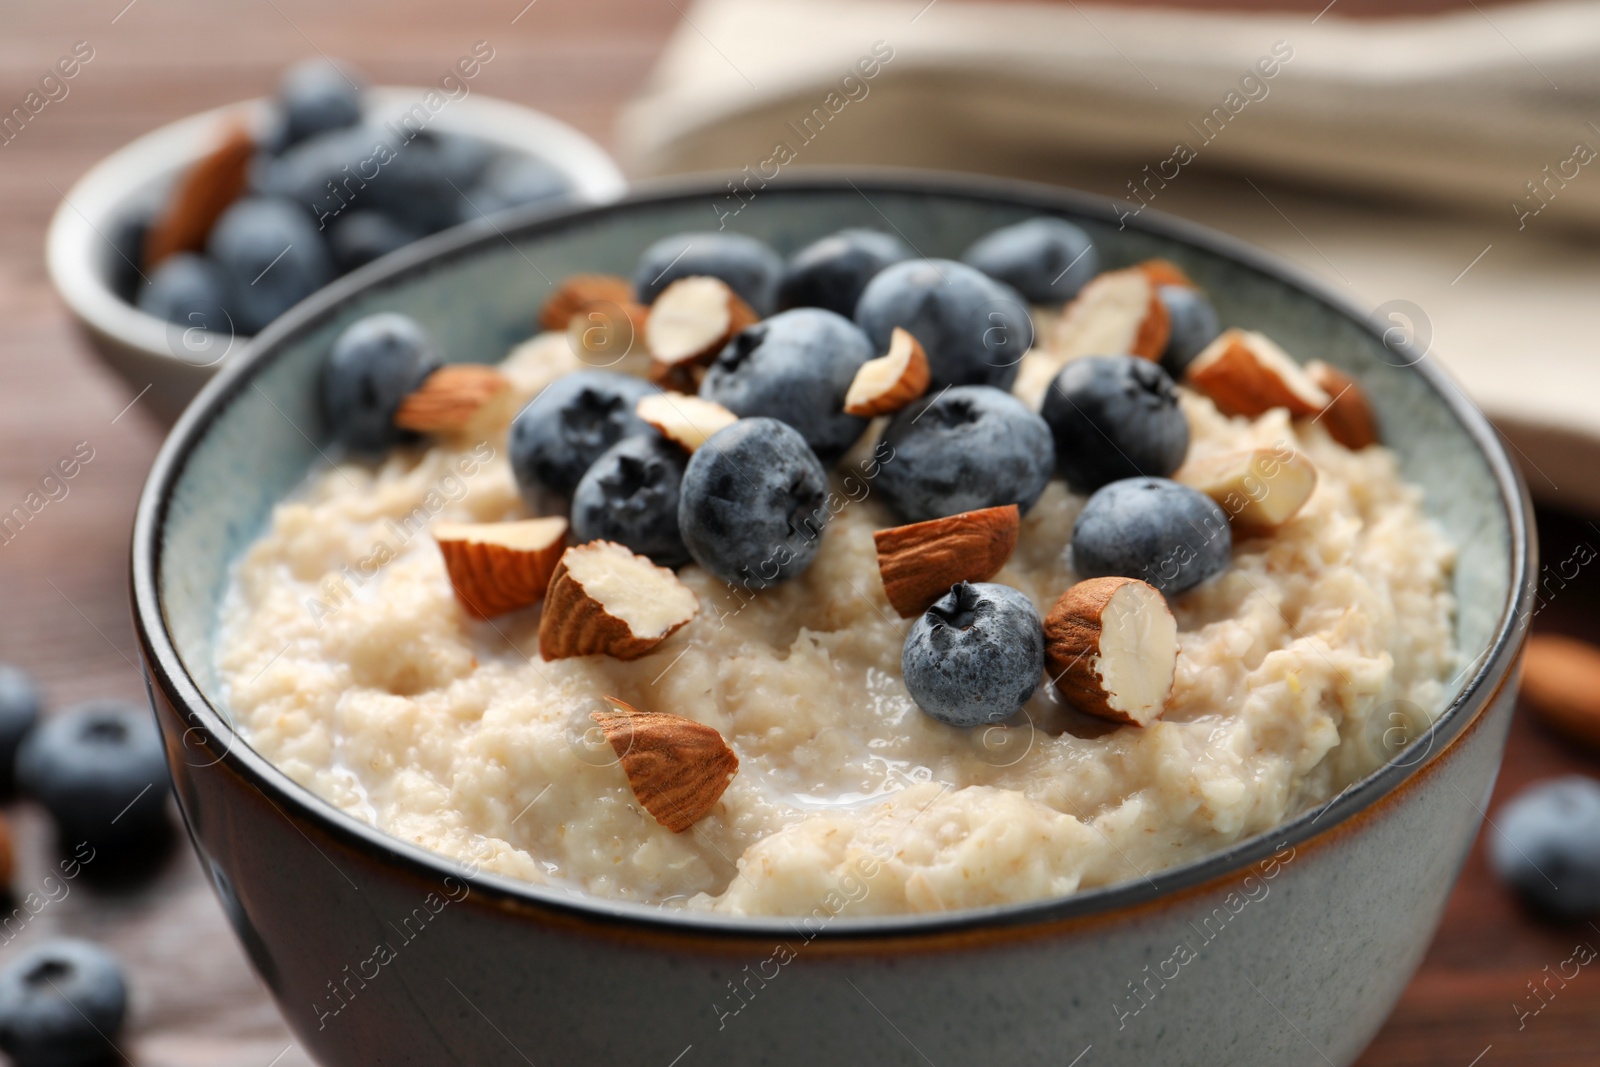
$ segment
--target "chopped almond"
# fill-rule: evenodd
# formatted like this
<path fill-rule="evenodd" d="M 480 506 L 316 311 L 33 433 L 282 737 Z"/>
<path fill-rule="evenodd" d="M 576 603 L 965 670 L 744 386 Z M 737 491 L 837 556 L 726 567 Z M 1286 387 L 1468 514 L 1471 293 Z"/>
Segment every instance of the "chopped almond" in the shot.
<path fill-rule="evenodd" d="M 1044 621 L 1047 668 L 1063 699 L 1082 712 L 1111 721 L 1147 727 L 1162 717 L 1174 683 L 1178 646 L 1176 621 L 1161 592 L 1144 582 L 1124 577 L 1102 577 L 1081 582 L 1066 591 Z"/>
<path fill-rule="evenodd" d="M 402 429 L 431 434 L 467 434 L 474 430 L 484 431 L 504 421 L 514 401 L 510 382 L 495 368 L 477 364 L 448 364 L 432 372 L 417 389 L 402 400 L 394 419 L 395 425 Z"/>
<path fill-rule="evenodd" d="M 892 331 L 887 353 L 862 365 L 855 374 L 845 399 L 844 409 L 847 414 L 869 417 L 887 414 L 898 411 L 923 395 L 929 386 L 931 374 L 925 352 L 916 338 L 903 328 L 895 327 Z"/>
<path fill-rule="evenodd" d="M 1380 442 L 1376 419 L 1366 394 L 1354 379 L 1322 361 L 1311 361 L 1305 368 L 1307 375 L 1333 399 L 1323 410 L 1320 419 L 1334 439 L 1349 449 L 1358 450 Z"/>
<path fill-rule="evenodd" d="M 1130 354 L 1158 361 L 1167 345 L 1170 333 L 1170 317 L 1156 293 L 1157 284 L 1144 269 L 1136 267 L 1102 273 L 1085 285 L 1065 311 L 1056 328 L 1053 351 L 1058 363 L 1086 356 Z"/>
<path fill-rule="evenodd" d="M 1199 490 L 1217 502 L 1228 515 L 1233 526 L 1245 533 L 1265 533 L 1276 529 L 1294 517 L 1312 496 L 1317 480 L 1316 466 L 1300 452 L 1289 449 L 1257 448 L 1207 457 L 1189 462 L 1175 474 L 1175 480 Z"/>
<path fill-rule="evenodd" d="M 654 364 L 653 377 L 671 384 L 689 368 L 708 364 L 734 335 L 758 320 L 758 316 L 726 283 L 714 277 L 692 276 L 675 280 L 662 291 L 650 306 L 645 328 L 646 345 Z"/>
<path fill-rule="evenodd" d="M 696 595 L 669 570 L 613 541 L 593 541 L 567 550 L 561 557 L 550 582 L 540 626 L 540 649 L 545 660 L 600 654 L 628 661 L 645 655 L 693 618 L 699 607 Z"/>
<path fill-rule="evenodd" d="M 617 276 L 598 274 L 578 274 L 566 278 L 540 311 L 539 325 L 546 330 L 559 331 L 567 329 L 571 319 L 579 310 L 592 304 L 628 305 L 634 302 L 633 286 L 628 280 Z"/>
<path fill-rule="evenodd" d="M 253 139 L 241 121 L 233 120 L 222 130 L 217 147 L 193 165 L 180 181 L 165 208 L 152 224 L 143 243 L 143 266 L 148 272 L 174 253 L 202 251 L 214 225 L 223 213 L 245 190 L 249 165 L 255 150 Z"/>
<path fill-rule="evenodd" d="M 1314 415 L 1327 406 L 1331 399 L 1292 358 L 1264 334 L 1233 328 L 1225 331 L 1201 352 L 1188 367 L 1185 378 L 1186 383 L 1211 399 L 1224 414 L 1256 417 L 1275 407 L 1284 407 L 1295 417 Z"/>
<path fill-rule="evenodd" d="M 614 697 L 605 698 L 616 710 L 591 713 L 614 750 L 638 802 L 658 823 L 675 833 L 685 832 L 715 807 L 738 769 L 738 758 L 716 729 L 680 716 L 656 712 L 643 712 Z"/>
<path fill-rule="evenodd" d="M 431 530 L 442 554 L 455 594 L 469 614 L 484 619 L 532 605 L 544 597 L 563 550 L 568 524 L 565 518 L 552 517 L 500 523 L 438 523 Z"/>
<path fill-rule="evenodd" d="M 691 453 L 703 444 L 709 437 L 737 420 L 738 416 L 719 404 L 693 395 L 677 393 L 663 393 L 642 397 L 636 405 L 635 412 L 639 418 Z"/>
<path fill-rule="evenodd" d="M 1020 525 L 1020 511 L 1015 504 L 962 513 L 874 532 L 880 575 L 889 602 L 902 617 L 909 618 L 922 613 L 958 582 L 981 582 L 989 580 L 1002 568 L 1016 547 Z"/>

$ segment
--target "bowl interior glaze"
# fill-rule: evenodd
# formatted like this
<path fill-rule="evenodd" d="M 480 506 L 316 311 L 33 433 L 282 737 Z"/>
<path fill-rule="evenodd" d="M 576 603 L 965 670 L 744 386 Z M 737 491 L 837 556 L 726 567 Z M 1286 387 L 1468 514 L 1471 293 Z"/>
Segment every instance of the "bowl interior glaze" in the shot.
<path fill-rule="evenodd" d="M 491 230 L 440 234 L 393 258 L 385 272 L 337 282 L 274 324 L 194 402 L 174 432 L 143 502 L 135 544 L 135 589 L 139 593 L 142 544 L 155 563 L 149 580 L 183 669 L 220 719 L 228 716 L 213 662 L 218 608 L 233 561 L 262 528 L 271 508 L 313 468 L 330 462 L 315 405 L 315 372 L 338 333 L 358 318 L 382 310 L 404 311 L 433 333 L 451 361 L 495 362 L 526 336 L 553 283 L 579 271 L 630 274 L 640 251 L 658 236 L 716 228 L 718 212 L 736 205 L 721 182 L 701 181 L 637 195 L 618 203 Z M 1224 323 L 1264 331 L 1299 359 L 1321 358 L 1355 376 L 1373 399 L 1386 442 L 1398 452 L 1405 477 L 1425 489 L 1427 509 L 1460 549 L 1455 577 L 1462 670 L 1451 709 L 1434 728 L 1447 745 L 1453 719 L 1482 680 L 1511 626 L 1512 595 L 1524 576 L 1521 485 L 1484 422 L 1445 377 L 1403 346 L 1385 347 L 1379 328 L 1270 258 L 1208 231 L 1146 212 L 1121 229 L 1108 202 L 1035 186 L 852 171 L 852 177 L 804 176 L 759 191 L 726 227 L 765 239 L 784 254 L 846 225 L 895 230 L 925 256 L 956 258 L 977 236 L 1039 213 L 1059 214 L 1085 227 L 1099 244 L 1106 270 L 1157 256 L 1175 261 L 1210 294 Z M 1376 798 L 1405 776 L 1391 764 L 1341 798 L 1341 817 Z M 337 819 L 348 819 L 282 778 L 280 784 Z M 1182 884 L 1184 867 L 1156 876 L 1167 885 Z M 1415 745 L 1435 745 L 1432 731 Z"/>

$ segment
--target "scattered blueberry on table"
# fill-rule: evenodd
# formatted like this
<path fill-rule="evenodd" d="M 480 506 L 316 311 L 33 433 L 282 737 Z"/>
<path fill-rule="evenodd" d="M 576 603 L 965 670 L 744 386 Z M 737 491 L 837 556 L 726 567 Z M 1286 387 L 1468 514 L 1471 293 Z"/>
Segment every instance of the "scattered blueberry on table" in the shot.
<path fill-rule="evenodd" d="M 1003 584 L 960 582 L 914 621 L 907 634 L 901 658 L 905 684 L 914 701 L 930 716 L 951 726 L 968 727 L 998 722 L 1018 712 L 1041 682 L 1044 665 L 1044 639 L 1041 618 L 1031 601 L 1019 591 Z"/>
<path fill-rule="evenodd" d="M 1522 791 L 1496 815 L 1498 832 L 1489 837 L 1489 860 L 1495 872 L 1529 905 L 1553 918 L 1580 919 L 1600 914 L 1600 781 L 1581 776 L 1569 776 L 1541 782 Z"/>
<path fill-rule="evenodd" d="M 0 969 L 0 1046 L 18 1067 L 84 1067 L 119 1060 L 114 1044 L 123 1024 L 127 1008 L 127 992 L 121 966 L 108 951 L 90 942 L 73 939 L 56 939 L 25 950 Z"/>
<path fill-rule="evenodd" d="M 378 313 L 357 321 L 340 334 L 323 368 L 320 384 L 320 403 L 324 421 L 335 439 L 358 451 L 376 451 L 403 440 L 403 434 L 392 423 L 400 402 L 442 364 L 441 356 L 430 337 L 412 318 L 396 313 Z"/>
<path fill-rule="evenodd" d="M 970 246 L 961 257 L 963 262 L 1014 288 L 1031 302 L 1046 305 L 1062 303 L 1074 297 L 1083 286 L 1100 272 L 1098 251 L 1087 233 L 1081 227 L 1057 218 L 1038 217 L 993 231 Z"/>
<path fill-rule="evenodd" d="M 1231 557 L 1232 535 L 1227 515 L 1215 501 L 1197 490 L 1163 478 L 1136 477 L 1112 482 L 1091 495 L 1075 522 L 1071 541 L 1072 567 L 1083 577 L 1119 576 L 1139 579 L 1171 596 L 1186 591 L 1226 569 Z"/>
<path fill-rule="evenodd" d="M 1072 491 L 1087 494 L 1115 480 L 1143 475 L 1165 477 L 1181 467 L 1189 446 L 1189 427 L 1172 380 L 1158 364 L 1132 355 L 1086 357 L 1069 362 L 1046 391 L 1040 412 L 1054 436 L 1057 466 Z"/>
<path fill-rule="evenodd" d="M 795 253 L 786 265 L 778 296 L 779 308 L 814 307 L 826 309 L 847 317 L 852 317 L 862 292 L 871 278 L 890 265 L 913 257 L 913 250 L 899 237 L 871 229 L 848 228 L 814 242 Z"/>
<path fill-rule="evenodd" d="M 578 483 L 573 493 L 570 522 L 576 543 L 603 539 L 619 543 L 662 566 L 674 567 L 688 562 L 690 558 L 679 528 L 679 495 L 688 457 L 682 448 L 653 433 L 624 437 L 596 459 Z"/>
<path fill-rule="evenodd" d="M 661 392 L 655 385 L 636 377 L 611 371 L 585 370 L 559 377 L 532 399 L 513 420 L 507 446 L 515 479 L 524 497 L 537 510 L 545 491 L 568 498 L 591 465 L 618 441 L 636 434 L 655 435 L 655 431 L 634 412 L 639 398 Z"/>
<path fill-rule="evenodd" d="M 648 305 L 672 282 L 684 277 L 707 276 L 720 279 L 762 317 L 774 311 L 783 264 L 775 251 L 758 239 L 740 234 L 709 231 L 674 235 L 663 238 L 648 246 L 640 256 L 633 277 L 637 298 Z"/>

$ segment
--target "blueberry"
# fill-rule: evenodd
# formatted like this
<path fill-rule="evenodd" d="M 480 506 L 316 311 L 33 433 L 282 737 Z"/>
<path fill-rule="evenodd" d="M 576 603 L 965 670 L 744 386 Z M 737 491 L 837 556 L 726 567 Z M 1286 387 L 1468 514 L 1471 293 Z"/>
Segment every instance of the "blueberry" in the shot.
<path fill-rule="evenodd" d="M 423 236 L 422 232 L 376 210 L 352 210 L 337 217 L 327 229 L 328 243 L 336 268 L 342 273 L 349 272 L 411 243 Z"/>
<path fill-rule="evenodd" d="M 235 203 L 219 218 L 209 238 L 208 252 L 227 280 L 234 327 L 242 334 L 255 334 L 289 308 L 331 280 L 333 273 L 331 261 L 319 233 L 303 212 L 287 201 L 264 197 L 249 197 Z"/>
<path fill-rule="evenodd" d="M 1494 871 L 1530 905 L 1554 917 L 1576 920 L 1600 913 L 1600 782 L 1580 775 L 1540 782 L 1519 794 L 1498 814 L 1498 833 L 1489 838 L 1489 858 Z"/>
<path fill-rule="evenodd" d="M 796 252 L 789 260 L 778 292 L 778 304 L 781 308 L 820 307 L 848 317 L 853 315 L 861 294 L 871 278 L 889 265 L 912 258 L 913 251 L 898 237 L 871 229 L 850 228 L 821 239 Z"/>
<path fill-rule="evenodd" d="M 289 68 L 281 81 L 278 98 L 284 117 L 284 140 L 286 145 L 297 143 L 317 134 L 354 125 L 362 120 L 362 79 L 350 66 L 319 58 L 304 60 Z"/>
<path fill-rule="evenodd" d="M 1033 604 L 1018 590 L 1001 584 L 960 582 L 913 622 L 904 644 L 901 665 L 905 684 L 914 701 L 930 716 L 952 726 L 968 727 L 1001 721 L 1015 714 L 1032 695 L 1040 682 L 1044 666 L 1044 639 L 1041 620 Z"/>
<path fill-rule="evenodd" d="M 977 509 L 1017 503 L 1025 512 L 1036 500 L 1048 482 L 1055 460 L 1050 431 L 1043 419 L 1010 394 L 985 386 L 952 387 L 938 395 L 919 400 L 897 414 L 885 430 L 880 447 L 891 446 L 894 452 L 884 460 L 876 482 L 891 510 L 906 524 Z"/>
<path fill-rule="evenodd" d="M 639 399 L 660 392 L 656 386 L 630 375 L 604 371 L 579 371 L 556 379 L 522 409 L 511 425 L 508 446 L 513 473 L 524 498 L 538 511 L 547 503 L 540 494 L 547 490 L 564 497 L 571 495 L 586 472 L 601 455 L 625 437 L 656 432 L 633 412 Z"/>
<path fill-rule="evenodd" d="M 859 439 L 870 420 L 843 413 L 844 399 L 857 370 L 874 355 L 868 338 L 848 319 L 820 308 L 801 308 L 781 313 L 745 329 L 725 346 L 708 370 L 699 390 L 700 396 L 715 401 L 741 416 L 766 416 L 782 420 L 798 430 L 823 463 L 833 463 Z"/>
<path fill-rule="evenodd" d="M 561 172 L 542 160 L 528 156 L 506 155 L 496 160 L 488 166 L 481 179 L 467 196 L 461 221 L 470 221 L 481 216 L 532 203 L 546 202 L 554 203 L 571 193 L 571 186 Z"/>
<path fill-rule="evenodd" d="M 387 143 L 394 146 L 394 155 L 386 160 L 379 156 L 377 174 L 357 196 L 369 196 L 371 205 L 429 233 L 453 226 L 461 220 L 466 188 L 453 180 L 452 173 L 459 161 L 446 136 L 426 131 L 415 133 L 402 126 L 400 133 Z"/>
<path fill-rule="evenodd" d="M 1008 390 L 1015 380 L 1021 359 L 1035 339 L 1032 320 L 1024 301 L 1016 291 L 969 266 L 948 260 L 909 260 L 886 267 L 866 285 L 853 315 L 879 353 L 886 351 L 893 328 L 904 327 L 922 344 L 929 362 L 934 391 L 949 385 L 991 385 Z"/>
<path fill-rule="evenodd" d="M 617 542 L 663 566 L 678 566 L 690 558 L 679 529 L 679 495 L 688 456 L 680 447 L 655 434 L 624 437 L 594 461 L 572 492 L 571 523 L 575 540 L 580 543 L 601 539 Z"/>
<path fill-rule="evenodd" d="M 0 663 L 0 796 L 9 796 L 13 791 L 16 753 L 26 735 L 32 730 L 38 720 L 42 704 L 41 696 L 32 678 L 23 669 Z"/>
<path fill-rule="evenodd" d="M 72 939 L 56 939 L 26 950 L 0 972 L 0 1046 L 18 1067 L 86 1067 L 118 1059 L 113 1043 L 125 1019 L 127 994 L 120 963 L 103 948 L 90 942 Z"/>
<path fill-rule="evenodd" d="M 798 431 L 786 423 L 767 417 L 744 418 L 714 434 L 691 456 L 681 486 L 678 521 L 686 544 L 695 561 L 716 577 L 754 589 L 763 589 L 803 573 L 815 557 L 829 516 L 827 472 Z"/>
<path fill-rule="evenodd" d="M 1200 291 L 1186 286 L 1166 285 L 1158 288 L 1157 295 L 1168 312 L 1171 326 L 1170 338 L 1161 359 L 1162 365 L 1174 379 L 1181 378 L 1190 362 L 1221 332 L 1218 317 L 1208 298 Z"/>
<path fill-rule="evenodd" d="M 114 701 L 89 701 L 46 718 L 24 741 L 16 759 L 18 786 L 49 809 L 63 842 L 87 841 L 93 847 L 121 853 L 167 830 L 166 801 L 170 782 L 159 733 L 148 708 Z"/>
<path fill-rule="evenodd" d="M 336 341 L 323 369 L 320 387 L 321 409 L 326 426 L 336 440 L 358 451 L 378 451 L 405 438 L 392 423 L 401 400 L 443 363 L 434 343 L 415 321 L 398 313 L 378 313 L 361 319 L 344 330 Z"/>
<path fill-rule="evenodd" d="M 326 229 L 341 213 L 362 208 L 379 210 L 414 228 L 429 234 L 455 224 L 461 219 L 465 188 L 451 178 L 460 167 L 448 141 L 425 130 L 416 132 L 406 125 L 383 127 L 363 125 L 316 135 L 268 162 L 256 173 L 255 184 L 261 193 L 286 199 L 302 209 L 317 229 Z"/>
<path fill-rule="evenodd" d="M 480 138 L 464 134 L 442 132 L 433 135 L 437 142 L 443 174 L 460 189 L 468 189 L 479 184 L 493 165 L 507 158 L 523 158 L 517 155 L 501 152 L 488 142 Z"/>
<path fill-rule="evenodd" d="M 1040 411 L 1055 440 L 1057 467 L 1073 491 L 1086 494 L 1116 480 L 1142 475 L 1167 477 L 1181 466 L 1189 446 L 1189 428 L 1172 381 L 1158 364 L 1138 357 L 1121 355 L 1089 357 L 1069 362 L 1047 391 Z"/>
<path fill-rule="evenodd" d="M 1072 566 L 1083 577 L 1120 576 L 1140 579 L 1171 596 L 1183 592 L 1225 569 L 1231 559 L 1231 534 L 1226 514 L 1214 500 L 1196 490 L 1166 479 L 1139 477 L 1112 482 L 1092 494 L 1075 523 L 1071 544 Z"/>
<path fill-rule="evenodd" d="M 634 285 L 640 301 L 649 305 L 671 281 L 688 276 L 710 276 L 720 278 L 762 317 L 774 310 L 777 286 L 784 267 L 777 254 L 763 242 L 745 235 L 715 232 L 696 232 L 670 236 L 654 242 L 642 254 L 634 273 Z"/>
<path fill-rule="evenodd" d="M 144 244 L 152 223 L 153 212 L 149 209 L 133 210 L 116 220 L 110 225 L 102 255 L 103 270 L 109 286 L 120 298 L 129 303 L 136 303 L 139 290 L 145 279 L 142 273 Z"/>
<path fill-rule="evenodd" d="M 991 232 L 970 246 L 962 256 L 962 261 L 990 276 L 1014 287 L 1029 301 L 1039 304 L 1059 304 L 1071 299 L 1090 280 L 1100 272 L 1098 251 L 1089 236 L 1079 227 L 1058 218 L 1038 217 Z"/>
<path fill-rule="evenodd" d="M 140 288 L 137 300 L 138 309 L 163 320 L 189 328 L 197 327 L 222 333 L 231 333 L 231 320 L 227 312 L 227 282 L 221 270 L 210 259 L 191 253 L 179 253 L 168 257 L 149 275 L 149 281 Z"/>

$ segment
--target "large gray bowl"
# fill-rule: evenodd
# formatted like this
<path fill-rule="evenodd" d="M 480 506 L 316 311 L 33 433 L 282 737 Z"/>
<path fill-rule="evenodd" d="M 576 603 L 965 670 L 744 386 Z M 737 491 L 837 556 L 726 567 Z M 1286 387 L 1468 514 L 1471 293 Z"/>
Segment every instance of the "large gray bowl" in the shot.
<path fill-rule="evenodd" d="M 261 527 L 273 504 L 322 459 L 313 385 L 318 364 L 341 328 L 374 310 L 401 309 L 421 320 L 455 360 L 496 361 L 525 334 L 552 281 L 576 271 L 627 272 L 646 243 L 673 232 L 707 228 L 729 201 L 721 180 L 681 185 L 491 234 L 443 234 L 391 259 L 386 269 L 335 284 L 273 325 L 192 404 L 162 451 L 141 501 L 132 549 L 136 621 L 182 809 L 194 843 L 243 942 L 301 1042 L 326 1065 L 800 1064 L 1202 1064 L 1351 1063 L 1381 1023 L 1420 958 L 1479 823 L 1502 753 L 1533 585 L 1529 512 L 1523 487 L 1488 425 L 1435 366 L 1388 347 L 1360 314 L 1268 257 L 1197 227 L 1144 213 L 1122 230 L 1108 202 L 1033 186 L 876 173 L 801 177 L 760 190 L 729 223 L 785 250 L 846 225 L 894 228 L 927 256 L 952 256 L 989 229 L 1041 212 L 1068 216 L 1093 232 L 1110 267 L 1157 255 L 1175 260 L 1214 296 L 1223 321 L 1265 330 L 1302 358 L 1316 355 L 1355 374 L 1374 399 L 1386 438 L 1461 552 L 1456 582 L 1463 667 L 1446 714 L 1391 762 L 1326 805 L 1209 858 L 1119 885 L 1038 903 L 893 919 L 738 920 L 684 915 L 565 894 L 475 872 L 369 828 L 294 784 L 233 734 L 211 662 L 218 606 L 230 563 Z"/>

